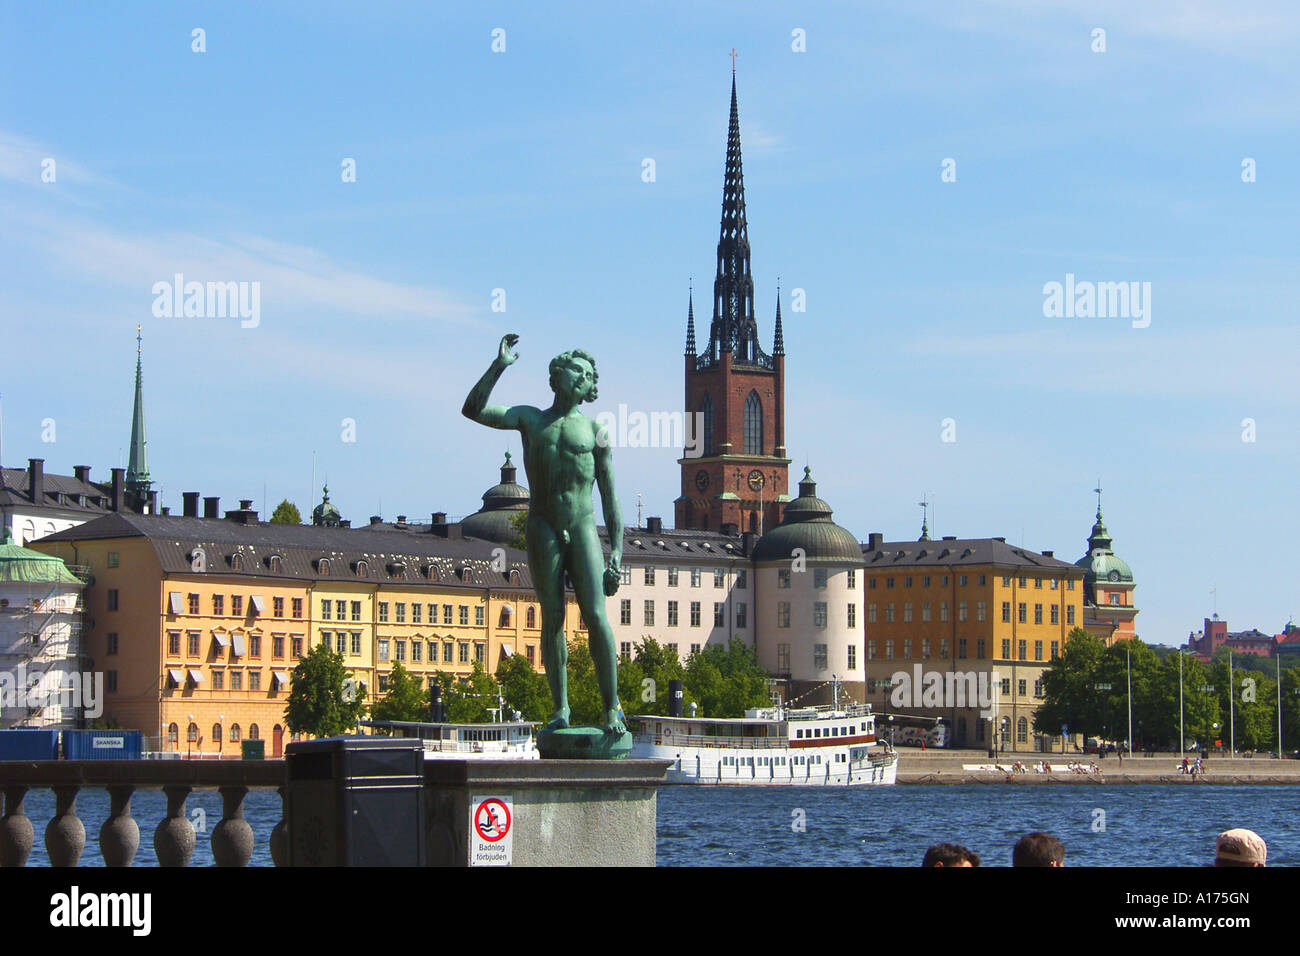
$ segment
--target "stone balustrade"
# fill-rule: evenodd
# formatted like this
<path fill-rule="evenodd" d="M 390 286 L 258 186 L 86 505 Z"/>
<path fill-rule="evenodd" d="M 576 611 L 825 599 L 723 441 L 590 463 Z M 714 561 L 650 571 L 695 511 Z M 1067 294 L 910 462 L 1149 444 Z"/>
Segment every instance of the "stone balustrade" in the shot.
<path fill-rule="evenodd" d="M 161 789 L 167 800 L 166 814 L 154 831 L 154 849 L 160 866 L 188 866 L 196 845 L 196 833 L 186 811 L 186 802 L 193 789 L 216 789 L 222 797 L 223 817 L 211 833 L 211 849 L 217 866 L 247 866 L 253 853 L 254 833 L 244 817 L 243 801 L 251 788 L 276 788 L 284 798 L 285 770 L 283 760 L 252 761 L 118 760 L 110 761 L 0 761 L 0 789 L 4 796 L 4 814 L 0 821 L 0 866 L 25 866 L 35 841 L 35 828 L 25 812 L 25 798 L 31 789 L 51 789 L 55 797 L 55 814 L 44 829 L 44 843 L 51 866 L 77 867 L 86 843 L 86 828 L 77 815 L 77 796 L 83 788 L 103 788 L 111 801 L 109 814 L 98 833 L 101 854 L 107 867 L 130 866 L 140 845 L 140 827 L 131 814 L 132 795 L 139 789 Z M 285 825 L 282 818 L 269 836 L 271 855 L 276 865 L 285 865 Z"/>

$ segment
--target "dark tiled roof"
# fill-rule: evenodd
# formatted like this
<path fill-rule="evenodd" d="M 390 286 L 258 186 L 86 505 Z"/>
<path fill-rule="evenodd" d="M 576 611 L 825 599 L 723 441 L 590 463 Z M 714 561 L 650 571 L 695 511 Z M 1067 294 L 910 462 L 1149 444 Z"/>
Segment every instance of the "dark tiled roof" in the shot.
<path fill-rule="evenodd" d="M 730 536 L 717 532 L 665 528 L 653 533 L 645 528 L 624 528 L 624 558 L 649 560 L 654 557 L 695 560 L 705 563 L 718 558 L 732 558 L 743 557 L 743 539 L 738 536 Z M 597 530 L 602 540 L 607 542 L 606 528 L 602 527 Z"/>
<path fill-rule="evenodd" d="M 883 542 L 874 551 L 864 544 L 862 548 L 868 571 L 877 571 L 932 566 L 991 565 L 1009 568 L 1051 571 L 1081 577 L 1083 570 L 1068 562 L 1008 544 L 1000 538 L 958 539 L 919 541 Z"/>
<path fill-rule="evenodd" d="M 373 583 L 433 584 L 472 587 L 532 587 L 524 552 L 475 539 L 447 539 L 432 535 L 395 535 L 387 531 L 262 523 L 246 524 L 226 519 L 126 514 L 114 514 L 41 538 L 41 543 L 144 537 L 150 541 L 165 573 L 190 573 L 193 549 L 203 547 L 207 561 L 207 573 L 331 581 L 362 581 Z M 491 566 L 497 548 L 504 552 L 505 571 L 494 571 Z M 462 583 L 456 574 L 462 568 L 472 569 L 470 579 Z M 270 557 L 280 556 L 280 572 L 271 572 Z M 329 559 L 330 573 L 320 574 L 319 560 Z M 233 555 L 240 555 L 244 571 L 233 570 Z M 438 569 L 436 582 L 426 577 L 430 566 Z M 357 573 L 358 562 L 365 562 L 367 573 L 361 577 Z"/>
<path fill-rule="evenodd" d="M 111 490 L 111 486 L 79 481 L 73 476 L 65 476 L 48 473 L 44 474 L 44 501 L 33 503 L 29 483 L 29 474 L 26 469 L 10 468 L 3 469 L 3 486 L 0 490 L 0 506 L 36 506 L 92 516 L 107 513 Z M 96 498 L 101 503 L 95 504 Z"/>

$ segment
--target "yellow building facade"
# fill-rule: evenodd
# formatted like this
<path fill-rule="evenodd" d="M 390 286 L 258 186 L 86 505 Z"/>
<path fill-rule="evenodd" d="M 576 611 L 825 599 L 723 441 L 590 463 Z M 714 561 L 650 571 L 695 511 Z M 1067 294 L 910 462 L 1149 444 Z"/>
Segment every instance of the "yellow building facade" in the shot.
<path fill-rule="evenodd" d="M 94 581 L 86 590 L 85 647 L 93 669 L 106 672 L 105 717 L 121 727 L 144 730 L 150 749 L 210 757 L 238 757 L 243 740 L 264 739 L 266 756 L 280 756 L 289 735 L 284 715 L 294 667 L 312 646 L 326 644 L 340 653 L 371 704 L 383 695 L 394 664 L 400 662 L 427 684 L 437 670 L 468 677 L 476 661 L 492 673 L 506 655 L 520 652 L 540 671 L 540 606 L 530 586 L 524 554 L 481 541 L 392 532 L 259 524 L 244 511 L 242 520 L 117 513 L 43 539 L 38 550 L 90 568 Z M 565 630 L 570 639 L 585 637 L 571 594 Z"/>
<path fill-rule="evenodd" d="M 867 700 L 882 714 L 881 727 L 932 726 L 941 718 L 952 746 L 986 748 L 996 739 L 999 749 L 1030 752 L 1060 746 L 1060 734 L 1035 735 L 1032 718 L 1043 698 L 1042 674 L 1063 649 L 1068 632 L 1083 622 L 1083 570 L 1046 552 L 1032 552 L 1009 545 L 1001 538 L 883 542 L 874 534 L 864 551 L 866 587 L 864 637 L 866 648 Z"/>

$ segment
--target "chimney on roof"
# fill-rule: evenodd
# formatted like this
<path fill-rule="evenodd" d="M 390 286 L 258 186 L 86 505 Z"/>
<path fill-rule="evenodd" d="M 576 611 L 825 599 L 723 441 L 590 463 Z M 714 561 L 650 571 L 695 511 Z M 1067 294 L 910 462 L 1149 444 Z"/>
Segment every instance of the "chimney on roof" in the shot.
<path fill-rule="evenodd" d="M 1041 553 L 1042 556 L 1050 558 L 1054 557 L 1054 552 L 1051 550 L 1042 550 Z"/>
<path fill-rule="evenodd" d="M 736 537 L 739 533 L 739 527 L 738 523 L 732 522 L 725 522 L 721 524 L 721 532 L 724 536 L 731 537 Z"/>
<path fill-rule="evenodd" d="M 159 512 L 162 516 L 170 516 L 170 507 L 164 505 Z"/>
<path fill-rule="evenodd" d="M 351 523 L 350 519 L 342 519 L 339 523 L 339 527 L 344 528 L 351 528 Z"/>
<path fill-rule="evenodd" d="M 125 469 L 119 467 L 111 469 L 110 509 L 115 512 L 123 511 L 124 499 Z"/>
<path fill-rule="evenodd" d="M 404 515 L 398 515 L 396 523 L 398 527 L 405 528 L 407 524 L 407 517 Z"/>
<path fill-rule="evenodd" d="M 206 496 L 203 498 L 204 504 L 204 518 L 219 518 L 220 504 L 220 496 Z"/>
<path fill-rule="evenodd" d="M 158 490 L 149 490 L 147 497 L 147 501 L 148 513 L 152 515 L 158 513 L 158 507 L 157 502 L 158 494 Z"/>
<path fill-rule="evenodd" d="M 44 475 L 43 468 L 44 460 L 39 458 L 29 458 L 28 478 L 29 494 L 33 503 L 38 506 L 44 504 Z"/>
<path fill-rule="evenodd" d="M 646 520 L 646 529 L 649 534 L 657 535 L 662 533 L 662 516 L 649 516 Z"/>
<path fill-rule="evenodd" d="M 873 551 L 880 550 L 883 540 L 883 534 L 879 532 L 869 533 L 868 542 L 868 549 Z"/>
<path fill-rule="evenodd" d="M 192 492 L 183 492 L 183 517 L 198 517 L 198 508 L 200 493 L 196 491 Z"/>
<path fill-rule="evenodd" d="M 257 512 L 251 509 L 252 499 L 240 499 L 240 508 L 235 510 L 227 511 L 225 515 L 225 519 L 242 524 L 257 524 Z"/>
<path fill-rule="evenodd" d="M 756 532 L 747 531 L 742 533 L 741 537 L 742 543 L 742 551 L 743 555 L 748 556 L 751 554 L 759 536 Z"/>
<path fill-rule="evenodd" d="M 946 535 L 941 537 L 943 541 L 954 541 L 958 538 L 954 535 Z"/>
<path fill-rule="evenodd" d="M 378 525 L 382 523 L 382 517 L 378 515 L 371 515 L 369 521 L 370 525 L 373 526 Z"/>
<path fill-rule="evenodd" d="M 433 512 L 431 518 L 431 526 L 445 525 L 446 521 L 446 512 Z"/>
<path fill-rule="evenodd" d="M 86 465 L 76 465 L 74 468 L 74 476 L 78 481 L 89 484 L 91 467 Z"/>

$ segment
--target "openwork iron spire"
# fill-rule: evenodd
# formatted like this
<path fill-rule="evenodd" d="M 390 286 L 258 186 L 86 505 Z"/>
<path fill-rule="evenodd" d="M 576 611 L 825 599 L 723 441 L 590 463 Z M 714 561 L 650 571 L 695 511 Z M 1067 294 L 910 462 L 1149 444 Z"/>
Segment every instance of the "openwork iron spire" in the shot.
<path fill-rule="evenodd" d="M 137 324 L 137 366 L 136 370 L 134 404 L 128 465 L 126 476 L 126 489 L 142 498 L 147 495 L 152 485 L 149 474 L 143 400 L 141 327 Z"/>
<path fill-rule="evenodd" d="M 733 352 L 733 363 L 771 367 L 771 359 L 758 345 L 753 300 L 753 283 L 751 275 L 736 85 L 733 72 L 728 138 L 724 176 L 724 190 L 714 289 L 713 317 L 707 356 L 703 356 L 705 363 L 717 361 L 721 352 Z"/>

